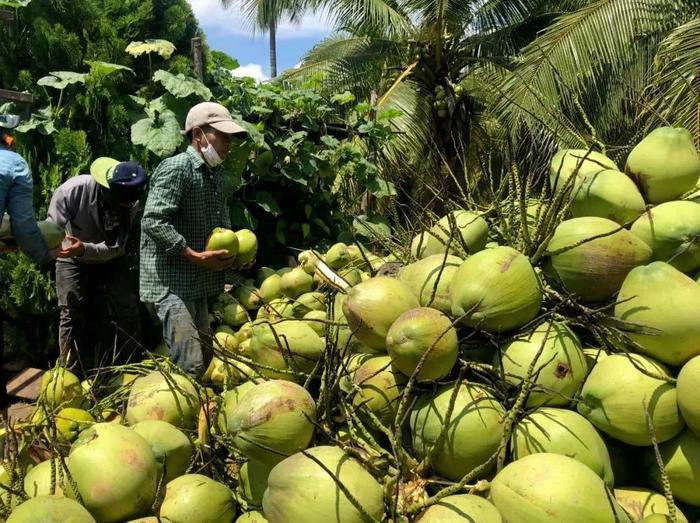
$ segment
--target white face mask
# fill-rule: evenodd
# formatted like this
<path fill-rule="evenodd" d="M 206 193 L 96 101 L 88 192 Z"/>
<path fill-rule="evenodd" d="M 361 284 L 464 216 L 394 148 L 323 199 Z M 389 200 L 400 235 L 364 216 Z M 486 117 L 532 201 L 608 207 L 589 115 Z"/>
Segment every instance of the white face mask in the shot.
<path fill-rule="evenodd" d="M 216 150 L 209 142 L 203 132 L 202 135 L 207 144 L 206 147 L 201 149 L 200 152 L 203 158 L 203 159 L 210 168 L 213 168 L 223 163 L 223 160 L 220 156 Z"/>

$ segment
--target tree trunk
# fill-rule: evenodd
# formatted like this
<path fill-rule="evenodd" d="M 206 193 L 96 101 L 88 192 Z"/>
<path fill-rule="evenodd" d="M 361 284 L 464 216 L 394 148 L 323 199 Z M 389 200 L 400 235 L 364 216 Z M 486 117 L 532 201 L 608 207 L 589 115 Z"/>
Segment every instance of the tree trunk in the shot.
<path fill-rule="evenodd" d="M 276 21 L 271 21 L 269 28 L 270 50 L 270 73 L 272 78 L 275 78 L 277 75 L 277 57 L 276 34 Z"/>

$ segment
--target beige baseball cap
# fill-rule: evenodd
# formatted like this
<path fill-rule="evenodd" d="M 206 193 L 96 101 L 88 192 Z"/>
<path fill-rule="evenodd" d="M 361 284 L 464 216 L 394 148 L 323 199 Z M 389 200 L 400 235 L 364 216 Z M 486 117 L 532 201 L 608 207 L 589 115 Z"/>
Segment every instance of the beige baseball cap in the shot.
<path fill-rule="evenodd" d="M 191 108 L 186 118 L 185 133 L 189 132 L 195 127 L 200 127 L 208 125 L 217 130 L 226 134 L 238 134 L 247 132 L 244 128 L 237 124 L 233 119 L 230 113 L 223 105 L 212 102 L 203 102 Z"/>

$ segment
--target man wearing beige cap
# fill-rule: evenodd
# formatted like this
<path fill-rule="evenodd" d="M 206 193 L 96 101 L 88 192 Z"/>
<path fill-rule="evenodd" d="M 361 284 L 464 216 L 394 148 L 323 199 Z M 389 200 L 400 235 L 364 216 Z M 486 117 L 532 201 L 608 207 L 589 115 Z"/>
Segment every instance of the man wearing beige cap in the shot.
<path fill-rule="evenodd" d="M 220 293 L 224 285 L 224 271 L 232 267 L 235 259 L 227 256 L 227 251 L 205 251 L 205 244 L 214 227 L 230 228 L 230 219 L 223 192 L 221 172 L 217 168 L 227 156 L 232 136 L 243 135 L 246 131 L 234 122 L 228 110 L 220 104 L 208 102 L 199 104 L 190 110 L 186 119 L 185 131 L 190 144 L 186 151 L 162 162 L 150 178 L 150 189 L 142 220 L 140 271 L 140 292 L 142 301 L 152 305 L 163 325 L 163 336 L 173 362 L 190 375 L 197 377 L 205 372 L 211 352 L 201 341 L 209 332 L 207 298 Z"/>

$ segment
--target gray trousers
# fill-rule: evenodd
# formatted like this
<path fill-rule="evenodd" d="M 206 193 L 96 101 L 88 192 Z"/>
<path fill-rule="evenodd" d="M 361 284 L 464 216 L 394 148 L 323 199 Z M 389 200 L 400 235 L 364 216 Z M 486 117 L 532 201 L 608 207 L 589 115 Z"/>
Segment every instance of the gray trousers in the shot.
<path fill-rule="evenodd" d="M 59 337 L 59 346 L 62 360 L 77 349 L 77 354 L 83 367 L 88 368 L 127 362 L 138 351 L 140 343 L 140 326 L 139 303 L 128 276 L 127 259 L 118 258 L 107 263 L 91 265 L 60 261 L 56 263 L 56 283 L 58 302 L 60 310 Z"/>
<path fill-rule="evenodd" d="M 208 319 L 207 299 L 189 300 L 183 300 L 170 291 L 165 297 L 154 305 L 157 314 L 163 325 L 163 338 L 169 350 L 171 360 L 186 373 L 193 377 L 197 378 L 204 374 L 212 357 L 212 351 L 210 343 L 211 330 Z"/>

